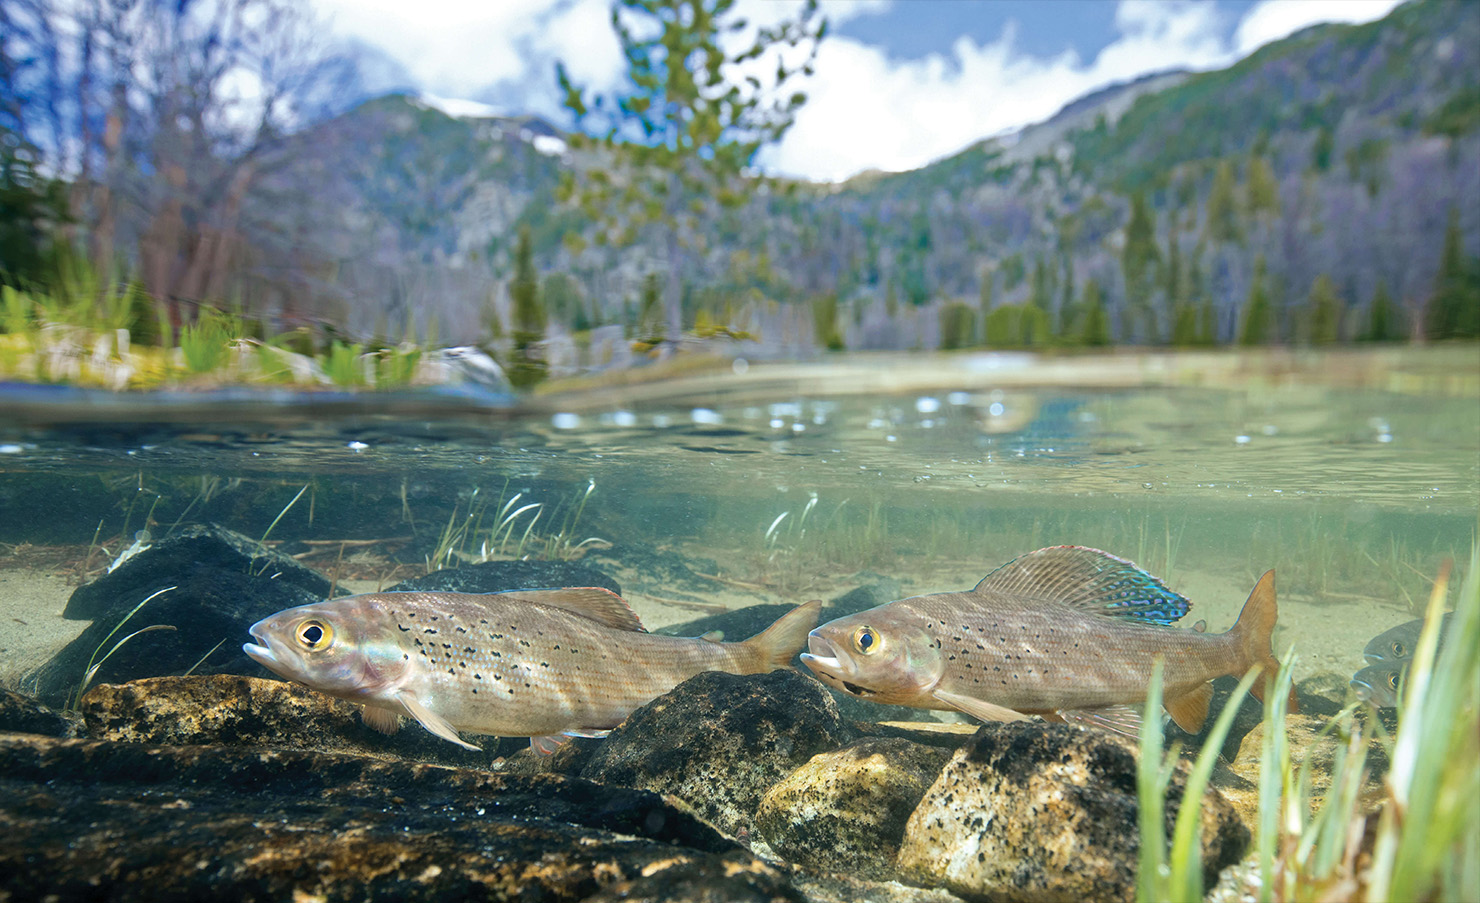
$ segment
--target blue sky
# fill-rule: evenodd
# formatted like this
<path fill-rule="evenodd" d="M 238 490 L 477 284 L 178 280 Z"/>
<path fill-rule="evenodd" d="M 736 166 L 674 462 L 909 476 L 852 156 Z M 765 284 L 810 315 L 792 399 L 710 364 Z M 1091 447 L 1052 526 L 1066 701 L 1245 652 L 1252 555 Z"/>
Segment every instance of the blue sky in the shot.
<path fill-rule="evenodd" d="M 822 180 L 838 180 L 868 169 L 915 169 L 986 137 L 1046 119 L 1072 99 L 1110 84 L 1169 68 L 1212 69 L 1227 65 L 1268 42 L 1320 21 L 1364 22 L 1386 15 L 1399 0 L 820 0 L 833 28 L 820 51 L 807 102 L 782 143 L 764 150 L 757 164 L 770 173 Z M 608 91 L 621 84 L 622 62 L 609 23 L 608 0 L 312 0 L 333 35 L 376 60 L 370 86 L 382 90 L 412 90 L 436 99 L 448 109 L 471 113 L 538 114 L 565 128 L 569 124 L 553 87 L 553 62 L 563 59 L 579 82 Z M 752 21 L 781 18 L 797 8 L 790 0 L 738 0 L 739 13 Z"/>

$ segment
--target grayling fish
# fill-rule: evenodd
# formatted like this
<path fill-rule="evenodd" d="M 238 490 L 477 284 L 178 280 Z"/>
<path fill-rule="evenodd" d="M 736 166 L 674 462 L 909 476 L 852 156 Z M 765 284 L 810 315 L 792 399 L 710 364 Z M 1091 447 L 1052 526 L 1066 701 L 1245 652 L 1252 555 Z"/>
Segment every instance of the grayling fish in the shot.
<path fill-rule="evenodd" d="M 322 692 L 361 704 L 364 722 L 387 732 L 395 731 L 404 713 L 438 736 L 475 750 L 457 732 L 529 737 L 537 750 L 552 751 L 561 736 L 603 736 L 631 712 L 700 672 L 715 670 L 738 674 L 761 673 L 787 667 L 817 621 L 820 601 L 801 605 L 746 642 L 730 643 L 648 634 L 622 598 L 604 589 L 587 587 L 472 594 L 441 592 L 387 592 L 346 597 L 281 611 L 249 628 L 257 643 L 242 646 L 245 653 L 270 670 Z"/>
<path fill-rule="evenodd" d="M 1419 636 L 1425 622 L 1422 618 L 1398 625 L 1374 637 L 1364 648 L 1364 657 L 1369 664 L 1378 664 L 1411 660 L 1418 643 Z M 1453 612 L 1444 613 L 1439 630 L 1439 648 L 1443 647 Z"/>
<path fill-rule="evenodd" d="M 1350 683 L 1357 695 L 1377 707 L 1394 707 L 1398 705 L 1400 688 L 1412 660 L 1408 659 L 1379 662 L 1363 668 L 1355 673 Z"/>
<path fill-rule="evenodd" d="M 1134 707 L 1145 702 L 1155 658 L 1164 660 L 1164 696 L 1168 713 L 1183 730 L 1197 732 L 1207 716 L 1213 677 L 1244 674 L 1257 665 L 1272 679 L 1278 665 L 1271 653 L 1271 635 L 1277 615 L 1273 570 L 1261 577 L 1231 630 L 1213 635 L 1168 626 L 1188 611 L 1192 603 L 1134 564 L 1092 548 L 1061 546 L 1025 554 L 988 575 L 973 590 L 912 597 L 823 624 L 811 633 L 802 661 L 828 685 L 864 699 L 928 709 L 958 710 L 983 720 L 1011 720 L 1034 714 L 1094 724 L 1132 734 L 1140 720 Z"/>

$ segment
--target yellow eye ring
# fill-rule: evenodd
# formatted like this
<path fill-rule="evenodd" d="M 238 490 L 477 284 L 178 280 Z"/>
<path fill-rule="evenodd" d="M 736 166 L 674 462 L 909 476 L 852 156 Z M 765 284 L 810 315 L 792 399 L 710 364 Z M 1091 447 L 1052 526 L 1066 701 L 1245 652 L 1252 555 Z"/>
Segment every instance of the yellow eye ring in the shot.
<path fill-rule="evenodd" d="M 306 619 L 297 626 L 294 636 L 298 644 L 306 650 L 312 652 L 320 651 L 332 644 L 334 636 L 332 626 L 326 622 L 316 619 Z"/>
<path fill-rule="evenodd" d="M 1393 672 L 1388 675 L 1387 682 L 1390 689 L 1395 691 L 1399 688 L 1400 676 L 1398 672 Z"/>
<path fill-rule="evenodd" d="M 880 647 L 880 637 L 872 627 L 865 625 L 856 629 L 851 640 L 856 651 L 865 655 L 873 653 Z"/>

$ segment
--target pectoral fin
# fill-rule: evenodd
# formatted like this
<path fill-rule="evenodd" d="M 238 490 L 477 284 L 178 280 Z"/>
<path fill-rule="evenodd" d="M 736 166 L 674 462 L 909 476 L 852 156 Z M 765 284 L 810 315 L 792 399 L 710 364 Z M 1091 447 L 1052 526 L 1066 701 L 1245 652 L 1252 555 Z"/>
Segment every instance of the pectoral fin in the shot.
<path fill-rule="evenodd" d="M 1139 739 L 1142 719 L 1141 712 L 1131 706 L 1123 705 L 1112 705 L 1090 709 L 1061 711 L 1057 713 L 1065 722 L 1101 728 L 1134 739 Z"/>
<path fill-rule="evenodd" d="M 480 747 L 468 743 L 462 740 L 455 729 L 443 718 L 427 708 L 411 694 L 403 690 L 396 694 L 396 698 L 404 707 L 408 713 L 430 732 L 467 749 L 479 751 Z"/>
<path fill-rule="evenodd" d="M 362 722 L 371 728 L 386 734 L 394 734 L 400 727 L 400 714 L 392 709 L 369 705 L 363 705 L 360 712 Z"/>
<path fill-rule="evenodd" d="M 1014 710 L 978 699 L 936 689 L 932 695 L 937 701 L 979 720 L 989 722 L 1022 721 L 1029 720 L 1027 716 Z"/>

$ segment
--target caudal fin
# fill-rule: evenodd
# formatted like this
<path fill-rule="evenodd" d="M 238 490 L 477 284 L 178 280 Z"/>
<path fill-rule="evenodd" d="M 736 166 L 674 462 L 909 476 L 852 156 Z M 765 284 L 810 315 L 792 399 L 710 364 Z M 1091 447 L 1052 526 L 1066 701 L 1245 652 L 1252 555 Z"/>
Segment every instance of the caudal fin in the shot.
<path fill-rule="evenodd" d="M 1272 634 L 1278 615 L 1277 608 L 1274 570 L 1269 570 L 1260 579 L 1251 592 L 1231 632 L 1238 638 L 1241 658 L 1240 674 L 1258 665 L 1261 669 L 1261 679 L 1254 683 L 1251 693 L 1262 702 L 1267 688 L 1279 672 L 1279 663 L 1272 653 Z M 1293 685 L 1289 693 L 1288 711 L 1295 714 L 1299 709 Z"/>
<path fill-rule="evenodd" d="M 778 619 L 763 631 L 740 644 L 752 653 L 753 673 L 763 673 L 789 667 L 793 658 L 806 644 L 808 635 L 816 626 L 822 604 L 820 600 L 813 600 L 796 607 Z"/>

